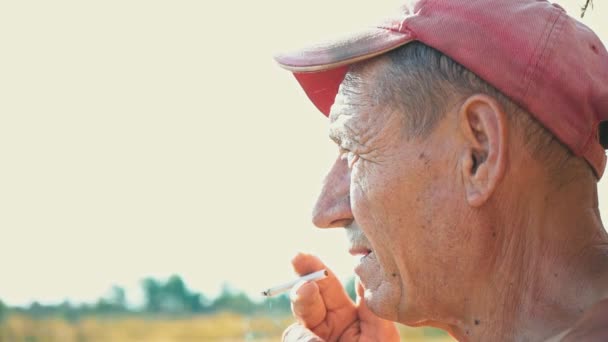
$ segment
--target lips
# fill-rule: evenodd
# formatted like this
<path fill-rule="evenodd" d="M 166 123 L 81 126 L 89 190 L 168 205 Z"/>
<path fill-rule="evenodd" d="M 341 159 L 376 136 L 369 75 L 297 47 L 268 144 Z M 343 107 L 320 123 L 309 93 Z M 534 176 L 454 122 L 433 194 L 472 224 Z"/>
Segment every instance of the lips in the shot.
<path fill-rule="evenodd" d="M 346 227 L 346 231 L 350 245 L 349 253 L 354 256 L 361 256 L 359 263 L 363 263 L 365 259 L 370 259 L 367 257 L 375 255 L 373 250 L 369 241 L 360 228 L 356 223 L 354 223 Z"/>
<path fill-rule="evenodd" d="M 361 246 L 359 247 L 354 247 L 349 250 L 350 254 L 354 256 L 359 256 L 360 258 L 356 264 L 354 271 L 358 276 L 361 282 L 365 287 L 365 283 L 368 279 L 370 274 L 374 274 L 378 269 L 378 266 L 376 256 L 373 250 L 367 247 Z"/>
<path fill-rule="evenodd" d="M 374 251 L 369 248 L 363 246 L 360 246 L 356 247 L 352 247 L 349 251 L 350 254 L 354 256 L 360 256 L 360 258 L 359 262 L 363 262 L 367 257 L 373 255 Z"/>
<path fill-rule="evenodd" d="M 362 246 L 357 246 L 349 249 L 349 253 L 354 256 L 360 255 L 364 257 L 374 252 L 372 250 L 366 247 Z"/>

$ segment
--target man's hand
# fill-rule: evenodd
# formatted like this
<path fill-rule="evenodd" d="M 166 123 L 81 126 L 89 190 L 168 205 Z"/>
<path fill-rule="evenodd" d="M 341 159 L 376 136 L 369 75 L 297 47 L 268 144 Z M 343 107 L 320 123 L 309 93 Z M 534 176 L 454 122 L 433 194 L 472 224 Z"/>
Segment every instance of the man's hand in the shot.
<path fill-rule="evenodd" d="M 394 323 L 375 316 L 366 306 L 362 299 L 364 290 L 361 284 L 357 283 L 357 304 L 353 303 L 337 278 L 318 258 L 307 254 L 298 254 L 292 261 L 295 271 L 301 275 L 310 273 L 326 268 L 329 274 L 327 278 L 314 282 L 306 282 L 293 292 L 291 298 L 292 311 L 298 322 L 287 328 L 283 335 L 283 341 L 288 342 L 351 341 L 399 341 L 399 335 Z"/>

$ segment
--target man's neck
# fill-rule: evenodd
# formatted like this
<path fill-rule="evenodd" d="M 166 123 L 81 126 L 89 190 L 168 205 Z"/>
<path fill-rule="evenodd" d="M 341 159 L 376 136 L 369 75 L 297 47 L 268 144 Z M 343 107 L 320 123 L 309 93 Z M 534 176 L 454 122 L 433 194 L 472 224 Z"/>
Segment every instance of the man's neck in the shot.
<path fill-rule="evenodd" d="M 489 221 L 501 224 L 496 244 L 496 250 L 489 267 L 488 278 L 483 287 L 475 290 L 478 294 L 467 310 L 470 316 L 453 333 L 462 340 L 481 341 L 542 341 L 571 327 L 583 313 L 601 299 L 608 297 L 608 237 L 602 226 L 597 207 L 597 192 L 595 184 L 570 183 L 550 191 L 540 192 L 532 191 L 525 194 L 513 194 L 511 199 L 502 203 L 515 203 L 515 208 L 500 208 L 501 215 L 492 217 Z"/>

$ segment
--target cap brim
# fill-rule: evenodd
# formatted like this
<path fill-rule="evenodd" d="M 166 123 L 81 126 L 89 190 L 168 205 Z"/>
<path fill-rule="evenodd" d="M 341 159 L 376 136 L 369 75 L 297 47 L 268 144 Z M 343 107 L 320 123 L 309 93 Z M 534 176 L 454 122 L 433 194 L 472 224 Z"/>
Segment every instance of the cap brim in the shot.
<path fill-rule="evenodd" d="M 414 40 L 413 35 L 408 32 L 400 32 L 384 28 L 372 28 L 343 37 L 290 52 L 276 55 L 275 59 L 281 67 L 293 72 L 296 78 L 310 99 L 321 112 L 327 116 L 336 96 L 339 86 L 343 80 L 349 65 L 381 55 Z"/>
<path fill-rule="evenodd" d="M 275 59 L 280 66 L 290 71 L 299 73 L 306 72 L 316 72 L 336 68 L 347 65 L 379 55 L 405 44 L 413 40 L 412 35 L 408 32 L 399 32 L 386 28 L 371 28 L 342 37 L 334 40 L 328 41 L 297 50 L 281 54 L 276 55 Z"/>

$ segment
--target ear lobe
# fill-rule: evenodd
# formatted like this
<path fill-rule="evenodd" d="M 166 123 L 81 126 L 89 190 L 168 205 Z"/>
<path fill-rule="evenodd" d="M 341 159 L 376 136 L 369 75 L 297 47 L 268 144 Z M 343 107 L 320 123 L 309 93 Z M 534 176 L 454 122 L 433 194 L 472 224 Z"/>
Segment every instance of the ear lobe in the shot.
<path fill-rule="evenodd" d="M 481 94 L 477 94 L 468 98 L 459 109 L 458 115 L 459 125 L 465 141 L 465 148 L 461 157 L 461 169 L 465 190 L 465 195 L 469 204 L 475 207 L 481 206 L 490 198 L 504 174 L 507 155 L 506 145 L 506 115 L 501 107 L 494 98 Z"/>

